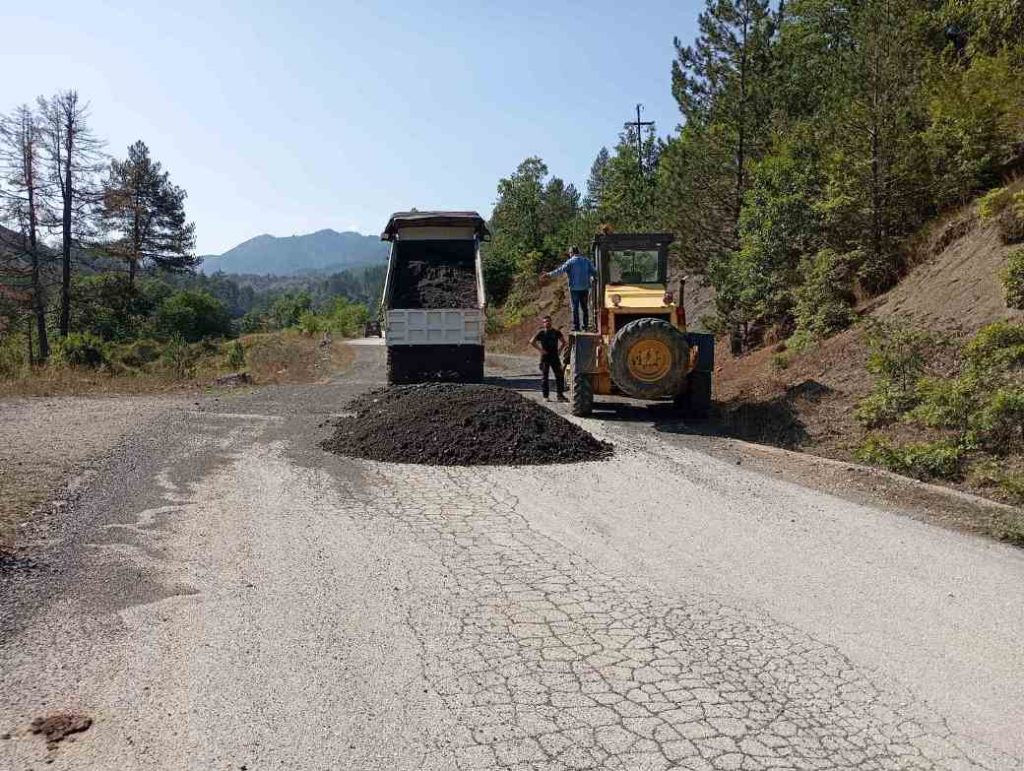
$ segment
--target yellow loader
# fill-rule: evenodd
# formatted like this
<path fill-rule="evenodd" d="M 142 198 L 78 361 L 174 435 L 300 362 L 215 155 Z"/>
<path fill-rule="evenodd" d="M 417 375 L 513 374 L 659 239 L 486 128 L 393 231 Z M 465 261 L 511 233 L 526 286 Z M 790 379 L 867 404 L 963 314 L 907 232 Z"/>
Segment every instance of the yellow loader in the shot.
<path fill-rule="evenodd" d="M 675 293 L 667 284 L 668 249 L 675 237 L 670 233 L 609 233 L 598 235 L 593 242 L 593 258 L 597 271 L 596 287 L 590 297 L 598 331 L 572 332 L 566 350 L 566 370 L 572 415 L 587 416 L 593 412 L 595 395 L 619 394 L 644 400 L 671 400 L 690 417 L 705 418 L 711 406 L 711 386 L 714 357 L 713 335 L 687 332 L 683 300 L 684 282 Z"/>

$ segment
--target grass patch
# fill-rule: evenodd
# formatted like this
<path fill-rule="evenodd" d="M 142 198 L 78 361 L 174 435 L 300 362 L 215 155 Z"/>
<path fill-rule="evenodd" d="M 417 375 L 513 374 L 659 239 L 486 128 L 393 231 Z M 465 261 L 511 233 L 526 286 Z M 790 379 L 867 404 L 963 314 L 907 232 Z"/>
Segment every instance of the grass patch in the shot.
<path fill-rule="evenodd" d="M 9 367 L 0 381 L 0 397 L 74 395 L 167 393 L 210 386 L 218 376 L 245 369 L 255 384 L 317 382 L 348 365 L 354 356 L 345 344 L 320 345 L 320 338 L 303 334 L 296 330 L 247 335 L 233 341 L 204 341 L 189 343 L 177 339 L 169 341 L 140 340 L 119 344 L 105 344 L 98 350 L 92 341 L 74 341 L 73 359 L 55 355 L 47 366 L 30 367 L 21 362 Z"/>

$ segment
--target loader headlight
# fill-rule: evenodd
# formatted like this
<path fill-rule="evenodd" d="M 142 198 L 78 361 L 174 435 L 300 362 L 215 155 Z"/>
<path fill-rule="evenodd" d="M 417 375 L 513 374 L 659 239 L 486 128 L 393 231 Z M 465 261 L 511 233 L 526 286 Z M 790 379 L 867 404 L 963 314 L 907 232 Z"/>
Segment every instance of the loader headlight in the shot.
<path fill-rule="evenodd" d="M 666 291 L 663 297 L 663 305 L 669 305 L 674 302 L 674 293 L 671 291 Z"/>
<path fill-rule="evenodd" d="M 621 295 L 617 294 L 612 294 L 610 297 L 611 303 L 612 301 L 613 306 L 618 307 L 622 300 Z"/>

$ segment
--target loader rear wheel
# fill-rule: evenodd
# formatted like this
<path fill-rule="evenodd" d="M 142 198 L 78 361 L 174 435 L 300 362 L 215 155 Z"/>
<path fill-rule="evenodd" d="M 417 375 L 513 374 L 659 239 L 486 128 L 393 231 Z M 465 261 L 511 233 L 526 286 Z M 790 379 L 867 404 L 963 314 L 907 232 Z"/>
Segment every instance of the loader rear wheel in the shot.
<path fill-rule="evenodd" d="M 689 347 L 683 334 L 665 320 L 656 318 L 641 318 L 627 324 L 618 331 L 610 343 L 609 352 L 609 361 L 612 380 L 625 393 L 636 398 L 653 399 L 667 397 L 682 392 L 685 385 L 684 379 L 689 360 Z"/>
<path fill-rule="evenodd" d="M 594 400 L 592 383 L 589 375 L 581 372 L 574 357 L 572 357 L 568 367 L 570 399 L 570 412 L 575 416 L 586 417 L 592 414 Z"/>

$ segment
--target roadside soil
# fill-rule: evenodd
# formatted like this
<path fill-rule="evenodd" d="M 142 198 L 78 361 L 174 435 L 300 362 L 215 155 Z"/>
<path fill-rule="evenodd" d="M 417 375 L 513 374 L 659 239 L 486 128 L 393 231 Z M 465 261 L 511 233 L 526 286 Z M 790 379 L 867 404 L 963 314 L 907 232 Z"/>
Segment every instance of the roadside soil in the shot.
<path fill-rule="evenodd" d="M 202 396 L 214 398 L 240 389 L 211 387 L 211 379 L 183 381 L 157 377 L 114 377 L 100 373 L 66 368 L 21 380 L 0 382 L 0 569 L 39 542 L 46 540 L 56 515 L 66 508 L 100 465 L 128 434 L 145 430 L 145 426 L 166 411 L 195 407 Z M 246 336 L 248 367 L 255 385 L 323 383 L 347 369 L 355 358 L 351 347 L 344 344 L 323 345 L 318 339 L 290 333 Z"/>
<path fill-rule="evenodd" d="M 21 550 L 38 541 L 45 540 L 51 523 L 68 505 L 106 457 L 128 433 L 138 430 L 166 410 L 180 408 L 191 403 L 186 397 L 176 396 L 22 398 L 0 401 L 0 569 L 5 555 L 9 561 Z"/>

